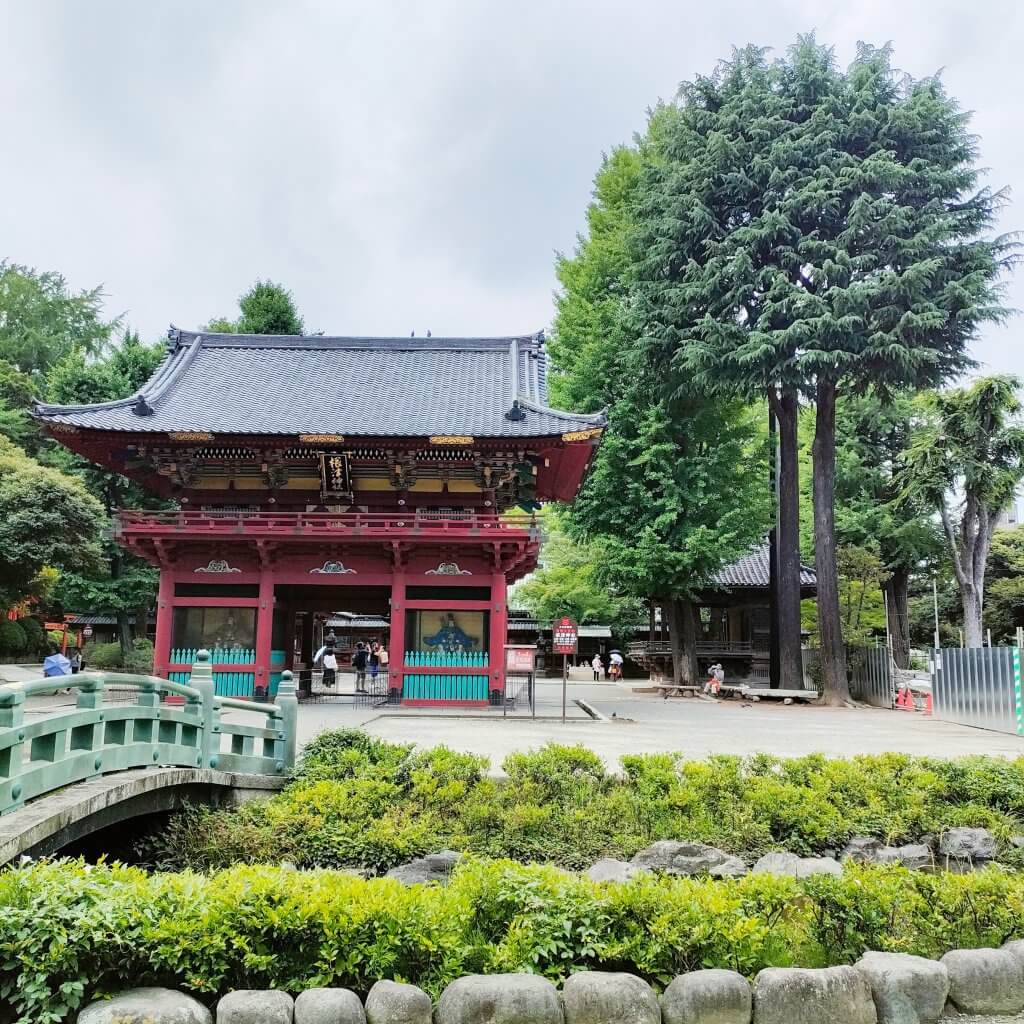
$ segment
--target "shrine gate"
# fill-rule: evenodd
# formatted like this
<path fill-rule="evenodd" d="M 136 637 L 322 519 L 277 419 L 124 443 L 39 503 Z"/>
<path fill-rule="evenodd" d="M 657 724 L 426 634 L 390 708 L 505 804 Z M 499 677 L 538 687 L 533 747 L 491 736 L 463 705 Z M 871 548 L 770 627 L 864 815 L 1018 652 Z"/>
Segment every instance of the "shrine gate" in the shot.
<path fill-rule="evenodd" d="M 536 567 L 541 538 L 533 514 L 543 500 L 571 500 L 578 490 L 604 428 L 603 416 L 575 414 L 548 408 L 543 334 L 494 338 L 366 338 L 224 335 L 170 330 L 167 358 L 138 393 L 119 401 L 83 406 L 36 405 L 35 414 L 57 440 L 101 466 L 131 478 L 172 505 L 167 511 L 121 511 L 116 532 L 119 543 L 160 569 L 154 672 L 184 683 L 197 648 L 212 649 L 218 692 L 241 696 L 272 694 L 283 669 L 302 670 L 312 663 L 316 614 L 342 610 L 388 617 L 387 687 L 392 701 L 475 704 L 501 701 L 505 687 L 506 586 Z"/>

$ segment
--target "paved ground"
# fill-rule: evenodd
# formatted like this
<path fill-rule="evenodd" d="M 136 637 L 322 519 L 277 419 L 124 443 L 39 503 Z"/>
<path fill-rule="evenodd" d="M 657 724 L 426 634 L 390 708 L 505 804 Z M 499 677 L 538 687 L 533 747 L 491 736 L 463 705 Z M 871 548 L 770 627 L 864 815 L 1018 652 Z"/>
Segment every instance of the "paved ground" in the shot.
<path fill-rule="evenodd" d="M 561 724 L 560 683 L 542 683 L 538 689 L 538 719 L 519 713 L 503 721 L 499 712 L 488 711 L 473 717 L 406 710 L 357 711 L 342 705 L 302 705 L 299 718 L 300 745 L 325 729 L 359 725 L 372 734 L 396 742 L 414 742 L 425 747 L 441 744 L 487 756 L 496 767 L 510 751 L 534 748 L 546 742 L 580 743 L 594 750 L 614 769 L 623 753 L 677 751 L 696 758 L 717 752 L 745 754 L 761 751 L 790 756 L 818 752 L 838 756 L 895 751 L 951 757 L 973 754 L 1024 756 L 1024 738 L 951 724 L 916 714 L 875 709 L 835 709 L 762 703 L 745 706 L 739 701 L 708 702 L 691 698 L 664 699 L 652 694 L 636 694 L 612 684 L 578 684 L 568 687 L 569 699 L 583 698 L 608 720 L 594 721 L 575 708 L 568 723 Z"/>
<path fill-rule="evenodd" d="M 607 683 L 575 683 L 568 686 L 568 721 L 561 722 L 561 683 L 556 681 L 539 683 L 536 718 L 521 710 L 503 720 L 500 710 L 490 709 L 463 715 L 443 709 L 357 709 L 348 704 L 302 704 L 299 715 L 300 747 L 326 728 L 361 727 L 376 736 L 396 742 L 413 742 L 425 747 L 441 744 L 489 757 L 495 768 L 512 751 L 535 748 L 549 741 L 583 744 L 597 752 L 611 769 L 617 768 L 620 757 L 626 753 L 676 751 L 698 758 L 717 752 L 744 755 L 759 751 L 792 756 L 816 752 L 837 756 L 894 751 L 952 757 L 979 753 L 1012 757 L 1024 756 L 1024 738 L 951 724 L 916 714 L 868 708 L 842 709 L 769 703 L 745 704 L 737 700 L 717 702 L 634 693 L 628 687 Z M 74 704 L 74 693 L 31 698 L 25 709 L 31 715 Z M 595 721 L 574 703 L 581 698 L 605 718 Z"/>

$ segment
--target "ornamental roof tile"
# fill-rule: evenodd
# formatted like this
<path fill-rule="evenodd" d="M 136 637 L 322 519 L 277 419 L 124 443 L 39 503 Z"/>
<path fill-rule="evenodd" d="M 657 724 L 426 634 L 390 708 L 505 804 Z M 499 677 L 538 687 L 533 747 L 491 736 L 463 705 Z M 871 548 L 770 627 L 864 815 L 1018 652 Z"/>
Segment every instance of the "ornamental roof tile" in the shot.
<path fill-rule="evenodd" d="M 74 406 L 36 404 L 35 414 L 45 422 L 102 430 L 130 432 L 203 432 L 248 435 L 340 434 L 347 436 L 404 436 L 469 435 L 476 437 L 545 437 L 604 425 L 603 414 L 576 414 L 548 408 L 543 334 L 489 338 L 391 338 L 207 334 L 171 329 L 168 355 L 139 393 L 115 402 Z M 514 400 L 519 403 L 523 418 L 508 419 Z"/>

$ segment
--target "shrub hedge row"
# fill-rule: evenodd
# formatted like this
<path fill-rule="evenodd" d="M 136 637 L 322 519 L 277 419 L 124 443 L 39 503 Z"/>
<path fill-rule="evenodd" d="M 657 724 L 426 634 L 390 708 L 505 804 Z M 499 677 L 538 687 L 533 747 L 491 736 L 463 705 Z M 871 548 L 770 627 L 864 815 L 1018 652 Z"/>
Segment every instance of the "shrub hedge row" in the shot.
<path fill-rule="evenodd" d="M 833 761 L 818 755 L 798 758 L 716 756 L 697 762 L 672 753 L 623 757 L 624 775 L 607 775 L 599 758 L 585 748 L 549 746 L 535 752 L 511 754 L 503 763 L 507 781 L 486 776 L 488 760 L 442 748 L 417 752 L 351 730 L 323 734 L 306 750 L 294 782 L 279 796 L 232 811 L 196 811 L 177 820 L 146 852 L 153 862 L 167 868 L 219 869 L 237 863 L 290 861 L 301 867 L 361 866 L 381 871 L 426 852 L 451 847 L 485 856 L 582 868 L 603 856 L 629 857 L 654 840 L 668 838 L 708 842 L 733 853 L 754 856 L 779 847 L 805 855 L 840 849 L 852 835 L 870 835 L 894 843 L 914 841 L 953 826 L 986 826 L 998 836 L 1007 864 L 1022 858 L 1007 840 L 1024 831 L 1024 760 L 977 757 L 953 761 L 888 754 Z"/>
<path fill-rule="evenodd" d="M 217 874 L 148 874 L 140 869 L 65 861 L 37 864 L 0 874 L 0 994 L 25 1021 L 61 1021 L 96 995 L 138 985 L 164 985 L 191 991 L 208 1002 L 234 988 L 280 988 L 293 992 L 319 985 L 348 986 L 363 994 L 381 976 L 419 984 L 435 996 L 451 979 L 472 972 L 533 971 L 557 979 L 583 968 L 631 971 L 660 986 L 679 973 L 704 967 L 727 967 L 751 975 L 765 966 L 821 966 L 854 961 L 865 949 L 903 951 L 935 957 L 955 947 L 994 946 L 1024 933 L 1024 877 L 994 867 L 969 875 L 930 875 L 894 867 L 847 867 L 843 877 L 818 876 L 804 881 L 755 875 L 738 880 L 641 878 L 622 885 L 594 883 L 556 868 L 471 860 L 460 867 L 447 888 L 403 885 L 392 879 L 364 879 L 330 871 L 301 872 L 272 866 L 239 866 Z"/>

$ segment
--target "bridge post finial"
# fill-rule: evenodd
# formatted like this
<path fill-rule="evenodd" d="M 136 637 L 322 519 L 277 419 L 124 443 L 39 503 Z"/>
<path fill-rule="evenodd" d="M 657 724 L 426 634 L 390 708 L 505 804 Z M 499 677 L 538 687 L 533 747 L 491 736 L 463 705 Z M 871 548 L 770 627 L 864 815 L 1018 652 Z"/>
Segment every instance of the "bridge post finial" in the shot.
<path fill-rule="evenodd" d="M 201 715 L 202 723 L 201 746 L 201 768 L 217 768 L 220 745 L 220 733 L 215 731 L 218 717 L 215 706 L 214 684 L 209 650 L 200 649 L 192 666 L 189 685 L 200 692 L 202 698 Z"/>
<path fill-rule="evenodd" d="M 285 670 L 282 674 L 277 693 L 276 702 L 281 709 L 281 714 L 284 737 L 284 753 L 283 760 L 286 771 L 290 771 L 294 766 L 296 758 L 298 705 L 292 671 Z"/>

